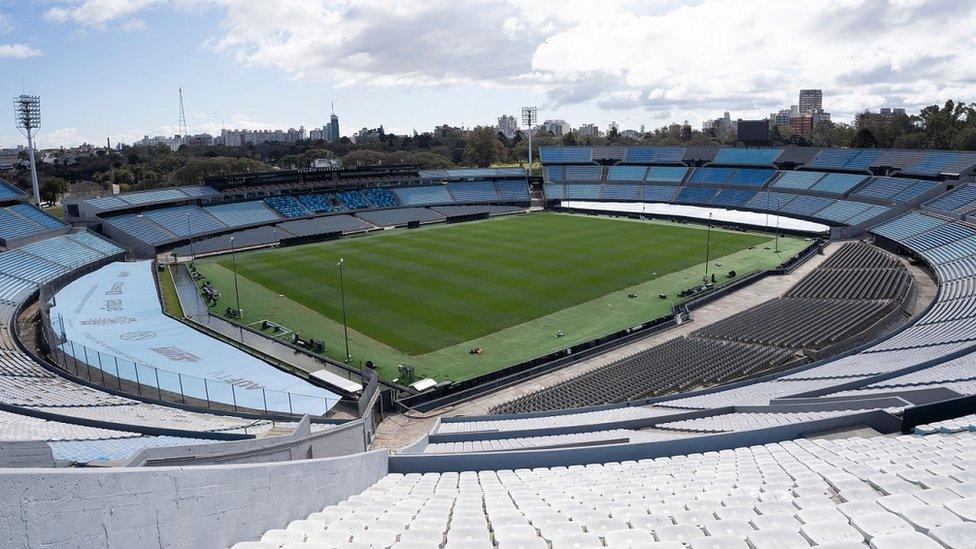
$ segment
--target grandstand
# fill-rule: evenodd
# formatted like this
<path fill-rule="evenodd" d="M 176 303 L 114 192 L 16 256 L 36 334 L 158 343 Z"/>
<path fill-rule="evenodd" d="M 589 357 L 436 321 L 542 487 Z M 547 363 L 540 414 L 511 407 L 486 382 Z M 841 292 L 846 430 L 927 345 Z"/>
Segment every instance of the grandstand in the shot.
<path fill-rule="evenodd" d="M 7 496 L 0 505 L 0 530 L 9 546 L 315 547 L 487 548 L 638 547 L 976 547 L 976 463 L 971 457 L 976 441 L 976 228 L 969 222 L 974 155 L 960 152 L 835 149 L 731 149 L 719 147 L 544 147 L 542 189 L 549 200 L 659 202 L 779 213 L 826 222 L 859 241 L 830 243 L 830 255 L 782 294 L 703 325 L 692 323 L 685 334 L 621 359 L 612 340 L 579 355 L 605 364 L 573 377 L 574 353 L 530 371 L 501 373 L 485 387 L 446 383 L 419 395 L 391 384 L 381 385 L 398 411 L 428 401 L 425 420 L 413 413 L 384 421 L 376 414 L 379 389 L 342 425 L 220 409 L 158 399 L 112 381 L 111 367 L 57 367 L 26 336 L 43 315 L 20 314 L 49 299 L 39 289 L 77 279 L 144 243 L 143 251 L 223 250 L 232 236 L 243 247 L 375 229 L 423 219 L 459 218 L 522 211 L 537 188 L 490 170 L 417 172 L 406 184 L 367 175 L 365 188 L 285 182 L 269 196 L 242 176 L 221 184 L 91 199 L 99 227 L 117 242 L 46 220 L 11 191 L 10 203 L 0 203 L 0 233 L 20 216 L 44 228 L 23 236 L 12 235 L 0 260 L 0 463 L 25 469 L 0 469 Z M 127 463 L 125 471 L 94 467 L 68 471 L 54 465 Z M 382 451 L 391 433 L 413 439 Z M 498 400 L 495 388 L 518 398 Z M 534 242 L 522 242 L 526 254 L 535 253 Z M 293 361 L 306 355 L 286 346 Z"/>

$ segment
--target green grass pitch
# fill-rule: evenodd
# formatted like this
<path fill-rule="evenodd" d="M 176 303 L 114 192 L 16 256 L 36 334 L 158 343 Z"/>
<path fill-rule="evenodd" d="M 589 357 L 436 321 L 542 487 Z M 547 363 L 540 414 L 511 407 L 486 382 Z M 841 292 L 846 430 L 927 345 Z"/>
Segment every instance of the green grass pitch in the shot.
<path fill-rule="evenodd" d="M 386 378 L 396 377 L 396 364 L 413 363 L 420 377 L 460 380 L 644 322 L 670 311 L 676 292 L 700 282 L 704 267 L 706 232 L 703 226 L 548 213 L 535 213 L 453 225 L 438 225 L 287 248 L 238 253 L 235 258 L 246 322 L 271 319 L 303 335 L 326 341 L 330 357 L 344 358 L 337 260 L 344 257 L 344 278 L 353 362 L 372 360 Z M 711 268 L 723 282 L 729 269 L 742 274 L 774 266 L 806 245 L 802 239 L 780 238 L 780 254 L 773 253 L 770 235 L 711 229 Z M 232 257 L 227 255 L 197 261 L 195 266 L 221 290 L 224 298 L 215 307 L 216 312 L 234 304 Z M 467 353 L 476 345 L 485 351 L 480 356 Z"/>

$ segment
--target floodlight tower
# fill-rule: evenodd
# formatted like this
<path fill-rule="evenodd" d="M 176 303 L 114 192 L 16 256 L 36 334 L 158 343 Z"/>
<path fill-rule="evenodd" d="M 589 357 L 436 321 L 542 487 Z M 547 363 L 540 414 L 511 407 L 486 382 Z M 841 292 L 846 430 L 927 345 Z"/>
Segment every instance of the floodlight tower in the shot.
<path fill-rule="evenodd" d="M 33 136 L 35 130 L 39 129 L 41 121 L 39 96 L 24 94 L 14 98 L 16 127 L 26 136 L 28 143 L 28 150 L 34 198 L 35 203 L 39 208 L 41 204 L 38 179 L 36 169 Z"/>
<path fill-rule="evenodd" d="M 531 176 L 532 164 L 532 129 L 537 122 L 537 107 L 521 107 L 522 122 L 528 127 L 528 154 L 529 168 L 528 166 L 529 173 Z"/>
<path fill-rule="evenodd" d="M 187 144 L 187 126 L 184 107 L 182 88 L 178 87 L 179 101 L 179 122 L 180 140 L 180 144 Z"/>

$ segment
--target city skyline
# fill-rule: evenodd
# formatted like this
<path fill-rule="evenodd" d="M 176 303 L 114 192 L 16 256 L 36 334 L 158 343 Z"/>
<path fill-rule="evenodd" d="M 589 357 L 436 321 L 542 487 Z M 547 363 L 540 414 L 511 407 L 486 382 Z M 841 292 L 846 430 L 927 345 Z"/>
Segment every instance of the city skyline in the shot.
<path fill-rule="evenodd" d="M 277 129 L 327 126 L 333 99 L 342 120 L 343 136 L 382 125 L 396 135 L 429 130 L 442 123 L 458 126 L 496 125 L 498 115 L 516 115 L 521 105 L 538 105 L 541 119 L 565 119 L 573 124 L 651 129 L 686 119 L 695 127 L 730 110 L 734 118 L 755 119 L 795 104 L 798 89 L 820 88 L 833 120 L 850 123 L 865 109 L 904 108 L 910 112 L 947 99 L 970 100 L 976 93 L 975 44 L 966 35 L 976 16 L 976 8 L 938 0 L 780 3 L 759 1 L 742 10 L 741 5 L 721 0 L 693 2 L 666 1 L 639 6 L 617 1 L 598 9 L 582 1 L 559 7 L 519 2 L 478 3 L 292 2 L 216 2 L 203 7 L 182 0 L 80 1 L 14 4 L 0 7 L 0 65 L 9 76 L 2 85 L 10 98 L 24 91 L 41 95 L 44 122 L 38 136 L 39 147 L 134 142 L 148 136 L 178 134 L 178 87 L 184 88 L 189 133 L 219 134 L 222 128 Z M 24 143 L 11 122 L 0 128 L 0 145 L 8 147 Z"/>

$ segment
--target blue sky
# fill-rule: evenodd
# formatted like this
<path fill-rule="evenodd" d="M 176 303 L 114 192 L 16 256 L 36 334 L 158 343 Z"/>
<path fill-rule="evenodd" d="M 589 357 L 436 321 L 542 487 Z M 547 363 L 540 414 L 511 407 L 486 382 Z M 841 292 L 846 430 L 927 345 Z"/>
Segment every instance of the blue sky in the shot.
<path fill-rule="evenodd" d="M 38 139 L 42 146 L 129 141 L 148 135 L 175 133 L 178 119 L 177 87 L 183 86 L 190 130 L 216 132 L 222 127 L 316 127 L 326 122 L 333 99 L 345 134 L 381 124 L 398 133 L 427 130 L 440 123 L 469 126 L 493 123 L 498 114 L 514 114 L 525 104 L 539 105 L 541 118 L 565 118 L 573 124 L 620 122 L 625 129 L 688 120 L 696 125 L 729 109 L 734 117 L 762 116 L 792 104 L 800 87 L 823 87 L 826 107 L 841 121 L 866 108 L 901 106 L 912 109 L 948 98 L 976 100 L 976 40 L 969 31 L 976 26 L 976 3 L 941 0 L 736 0 L 654 1 L 414 0 L 387 1 L 263 0 L 10 0 L 0 3 L 0 85 L 10 98 L 25 90 L 42 96 L 43 126 Z M 23 142 L 10 116 L 0 130 L 0 146 Z"/>

